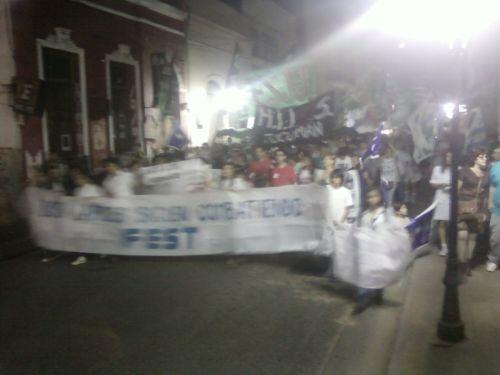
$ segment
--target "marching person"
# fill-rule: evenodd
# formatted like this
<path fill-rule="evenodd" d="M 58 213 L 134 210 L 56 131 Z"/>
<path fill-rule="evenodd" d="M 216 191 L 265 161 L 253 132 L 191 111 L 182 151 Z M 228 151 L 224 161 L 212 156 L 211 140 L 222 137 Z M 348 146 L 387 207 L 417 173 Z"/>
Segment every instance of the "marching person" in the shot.
<path fill-rule="evenodd" d="M 315 179 L 318 184 L 323 185 L 330 185 L 330 177 L 332 173 L 335 169 L 336 161 L 336 156 L 331 154 L 326 154 L 323 158 L 323 169 L 315 169 Z"/>
<path fill-rule="evenodd" d="M 109 158 L 104 161 L 104 165 L 106 173 L 106 176 L 103 182 L 103 187 L 107 196 L 113 198 L 127 197 L 134 195 L 135 180 L 135 176 L 131 173 L 120 170 L 119 165 L 119 161 L 115 158 Z"/>
<path fill-rule="evenodd" d="M 330 223 L 336 226 L 346 223 L 349 213 L 354 204 L 350 190 L 343 186 L 343 175 L 341 170 L 336 170 L 331 173 L 330 179 L 331 183 L 327 186 L 328 196 L 328 201 L 329 203 L 327 217 Z"/>
<path fill-rule="evenodd" d="M 99 187 L 92 182 L 88 175 L 87 176 L 84 172 L 80 171 L 75 171 L 72 175 L 73 182 L 76 187 L 74 191 L 74 197 L 100 197 L 104 196 L 104 191 Z M 87 263 L 87 258 L 85 254 L 79 253 L 77 257 L 70 265 L 76 266 Z"/>
<path fill-rule="evenodd" d="M 384 205 L 383 198 L 378 188 L 372 188 L 367 193 L 366 201 L 369 208 L 363 213 L 361 220 L 361 226 L 374 229 L 381 228 L 387 225 L 390 219 L 389 216 L 390 214 Z M 375 289 L 358 287 L 356 298 L 356 305 L 352 312 L 352 315 L 356 315 L 361 313 L 367 309 L 372 304 L 383 304 L 383 289 Z"/>
<path fill-rule="evenodd" d="M 268 184 L 269 174 L 272 167 L 272 162 L 268 156 L 267 152 L 261 147 L 257 146 L 254 151 L 255 159 L 249 163 L 248 174 L 250 181 L 252 181 L 255 187 L 266 187 Z"/>
<path fill-rule="evenodd" d="M 406 203 L 402 202 L 394 202 L 393 205 L 394 215 L 394 219 L 395 223 L 396 223 L 402 227 L 406 227 L 411 221 L 408 215 L 408 207 Z"/>
<path fill-rule="evenodd" d="M 450 204 L 451 168 L 452 155 L 450 152 L 446 152 L 442 155 L 440 163 L 433 168 L 430 183 L 435 190 L 434 202 L 436 202 L 436 207 L 434 211 L 433 221 L 436 223 L 441 247 L 439 255 L 443 256 L 447 256 L 448 252 L 447 239 L 447 228 L 450 215 Z"/>
<path fill-rule="evenodd" d="M 223 167 L 221 174 L 220 189 L 228 191 L 238 191 L 247 189 L 251 186 L 246 181 L 242 173 L 236 174 L 234 165 L 230 163 L 226 163 Z"/>
<path fill-rule="evenodd" d="M 383 199 L 386 207 L 392 207 L 395 192 L 399 179 L 399 173 L 394 155 L 394 150 L 391 145 L 388 145 L 385 150 L 384 154 L 381 158 L 380 172 L 380 176 L 381 190 L 383 195 Z"/>
<path fill-rule="evenodd" d="M 487 193 L 488 181 L 488 177 L 486 171 L 488 158 L 485 152 L 481 150 L 472 151 L 473 166 L 462 169 L 459 179 L 459 191 L 458 198 L 459 202 L 458 213 L 458 258 L 462 265 L 463 272 L 469 276 L 471 275 L 471 265 L 470 263 L 476 243 L 477 235 L 483 233 L 485 228 L 485 223 L 487 219 L 487 212 L 485 202 Z"/>
<path fill-rule="evenodd" d="M 306 185 L 312 183 L 314 178 L 314 164 L 312 158 L 308 157 L 309 156 L 304 156 L 302 160 L 302 165 L 299 170 L 297 176 L 298 184 L 301 185 Z"/>
<path fill-rule="evenodd" d="M 287 185 L 292 185 L 296 183 L 297 178 L 293 167 L 287 163 L 287 156 L 283 150 L 279 149 L 275 151 L 275 159 L 276 165 L 271 169 L 270 174 L 270 185 L 274 187 L 282 186 Z"/>
<path fill-rule="evenodd" d="M 500 180 L 500 146 L 497 146 L 493 152 L 493 158 L 495 162 L 490 170 L 490 192 L 489 207 L 491 212 L 490 225 L 490 251 L 488 255 L 488 260 L 486 266 L 486 271 L 493 272 L 497 270 L 500 259 Z"/>

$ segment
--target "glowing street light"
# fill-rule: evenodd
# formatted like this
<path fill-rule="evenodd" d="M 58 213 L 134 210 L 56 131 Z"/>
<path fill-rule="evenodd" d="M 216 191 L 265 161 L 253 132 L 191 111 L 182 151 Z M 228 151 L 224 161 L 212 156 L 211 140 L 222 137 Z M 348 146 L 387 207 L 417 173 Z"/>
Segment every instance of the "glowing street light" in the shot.
<path fill-rule="evenodd" d="M 379 0 L 366 14 L 359 19 L 356 25 L 359 29 L 377 31 L 397 37 L 401 40 L 407 41 L 414 40 L 438 43 L 445 43 L 452 48 L 457 46 L 463 51 L 470 40 L 500 19 L 500 0 Z M 461 341 L 465 336 L 464 325 L 460 316 L 458 289 L 460 282 L 458 269 L 457 248 L 458 186 L 458 168 L 464 140 L 464 135 L 459 133 L 458 125 L 459 119 L 458 113 L 467 109 L 462 105 L 457 105 L 453 103 L 446 103 L 443 108 L 447 117 L 456 125 L 449 135 L 452 155 L 452 176 L 450 196 L 449 251 L 444 279 L 445 291 L 441 319 L 438 324 L 437 334 L 440 339 L 451 342 Z M 464 54 L 458 52 L 457 56 L 462 59 Z"/>
<path fill-rule="evenodd" d="M 407 40 L 418 40 L 422 41 L 450 43 L 460 39 L 464 48 L 468 40 L 477 35 L 483 30 L 498 20 L 500 12 L 500 2 L 496 0 L 379 0 L 367 13 L 358 20 L 357 26 L 369 30 L 377 30 Z"/>
<path fill-rule="evenodd" d="M 455 103 L 450 102 L 448 103 L 443 104 L 442 108 L 444 113 L 447 118 L 451 120 L 454 117 L 455 113 L 455 107 L 456 107 Z"/>

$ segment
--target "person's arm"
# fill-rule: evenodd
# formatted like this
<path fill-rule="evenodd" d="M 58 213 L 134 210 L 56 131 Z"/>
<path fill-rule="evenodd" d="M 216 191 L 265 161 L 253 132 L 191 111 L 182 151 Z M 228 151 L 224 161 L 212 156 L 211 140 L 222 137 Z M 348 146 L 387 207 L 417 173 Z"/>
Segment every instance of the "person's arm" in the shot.
<path fill-rule="evenodd" d="M 341 224 L 346 222 L 344 221 L 346 221 L 349 214 L 352 208 L 352 206 L 347 206 L 349 207 L 345 207 L 344 210 L 343 214 L 340 221 Z"/>

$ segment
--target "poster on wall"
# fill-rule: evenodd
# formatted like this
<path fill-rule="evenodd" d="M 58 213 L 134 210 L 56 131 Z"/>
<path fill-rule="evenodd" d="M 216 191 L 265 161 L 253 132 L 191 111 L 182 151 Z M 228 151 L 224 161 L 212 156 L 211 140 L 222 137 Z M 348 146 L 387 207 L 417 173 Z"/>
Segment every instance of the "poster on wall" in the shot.
<path fill-rule="evenodd" d="M 93 150 L 92 154 L 93 164 L 96 165 L 100 165 L 101 161 L 105 159 L 108 155 L 107 148 L 107 121 L 104 117 L 90 122 L 90 126 L 92 138 L 92 146 Z"/>
<path fill-rule="evenodd" d="M 180 111 L 179 106 L 179 86 L 173 62 L 174 58 L 169 56 L 164 52 L 151 54 L 152 77 L 153 81 L 153 107 L 156 107 L 160 109 L 162 116 L 178 116 Z"/>
<path fill-rule="evenodd" d="M 321 96 L 313 101 L 303 105 L 281 109 L 277 109 L 261 105 L 256 108 L 256 115 L 254 128 L 256 140 L 261 143 L 266 144 L 278 144 L 320 140 L 329 134 L 334 125 L 335 110 L 334 107 L 333 94 L 329 93 Z"/>
<path fill-rule="evenodd" d="M 42 81 L 35 79 L 26 79 L 18 77 L 13 79 L 14 92 L 13 109 L 15 112 L 27 115 L 34 115 L 39 116 L 43 113 L 42 98 Z"/>

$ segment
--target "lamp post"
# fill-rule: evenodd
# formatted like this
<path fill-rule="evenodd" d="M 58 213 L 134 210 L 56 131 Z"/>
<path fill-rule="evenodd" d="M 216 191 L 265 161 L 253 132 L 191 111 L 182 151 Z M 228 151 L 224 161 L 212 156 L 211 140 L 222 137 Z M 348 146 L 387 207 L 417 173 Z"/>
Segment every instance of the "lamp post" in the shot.
<path fill-rule="evenodd" d="M 460 284 L 460 278 L 458 255 L 457 247 L 458 243 L 458 191 L 459 167 L 465 142 L 465 134 L 461 131 L 459 114 L 460 102 L 462 99 L 464 87 L 464 56 L 466 43 L 459 43 L 455 49 L 451 44 L 450 49 L 452 53 L 457 60 L 458 68 L 458 91 L 457 95 L 458 101 L 453 107 L 453 112 L 452 123 L 448 135 L 449 148 L 452 155 L 450 201 L 450 219 L 448 225 L 448 254 L 446 262 L 446 269 L 443 282 L 445 288 L 442 306 L 441 318 L 438 323 L 437 330 L 437 335 L 441 340 L 449 342 L 457 342 L 462 341 L 465 337 L 465 327 L 460 315 L 460 308 L 458 288 Z"/>
<path fill-rule="evenodd" d="M 500 2 L 493 0 L 418 0 L 380 0 L 358 21 L 358 26 L 365 29 L 372 29 L 399 36 L 407 40 L 421 40 L 429 42 L 437 42 L 462 41 L 459 45 L 458 53 L 460 74 L 458 98 L 462 100 L 463 80 L 463 56 L 466 43 L 469 39 L 500 18 Z M 454 113 L 451 130 L 448 135 L 452 157 L 450 203 L 450 216 L 448 232 L 448 241 L 449 249 L 445 273 L 443 281 L 445 288 L 441 318 L 437 328 L 437 336 L 441 339 L 448 342 L 459 342 L 465 338 L 465 328 L 460 316 L 459 294 L 458 289 L 460 282 L 458 267 L 457 247 L 458 185 L 458 170 L 464 144 L 465 134 L 460 131 L 459 102 L 454 106 Z"/>

